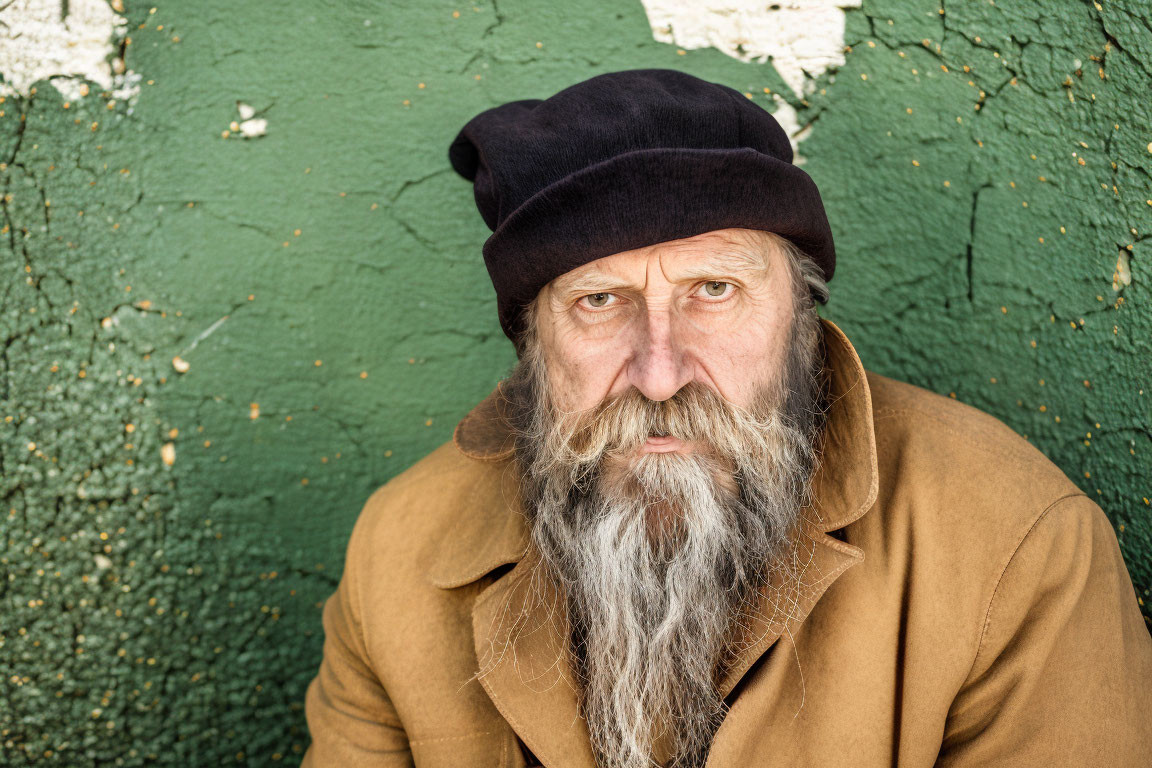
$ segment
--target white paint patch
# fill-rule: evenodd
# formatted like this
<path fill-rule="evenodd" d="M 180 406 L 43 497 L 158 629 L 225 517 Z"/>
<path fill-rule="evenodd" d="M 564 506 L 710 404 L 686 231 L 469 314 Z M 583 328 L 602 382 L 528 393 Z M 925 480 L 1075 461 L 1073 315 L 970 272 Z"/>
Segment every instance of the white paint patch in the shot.
<path fill-rule="evenodd" d="M 786 0 L 776 3 L 759 0 L 642 0 L 656 41 L 673 43 L 684 49 L 714 47 L 740 60 L 765 62 L 770 56 L 777 71 L 798 97 L 808 92 L 810 81 L 830 68 L 844 64 L 843 44 L 845 25 L 845 8 L 861 7 L 861 0 Z"/>
<path fill-rule="evenodd" d="M 66 17 L 62 0 L 12 0 L 6 4 L 0 0 L 0 69 L 5 81 L 0 84 L 0 94 L 9 95 L 20 94 L 28 96 L 33 83 L 48 79 L 67 100 L 74 101 L 88 94 L 87 82 L 95 83 L 113 99 L 129 101 L 138 94 L 140 76 L 124 69 L 124 61 L 114 56 L 126 31 L 126 19 L 115 12 L 106 0 L 68 0 Z"/>
<path fill-rule="evenodd" d="M 241 122 L 239 126 L 242 135 L 246 138 L 253 138 L 265 135 L 267 131 L 267 119 L 252 119 Z"/>
<path fill-rule="evenodd" d="M 244 138 L 255 138 L 266 135 L 268 123 L 267 119 L 254 117 L 256 110 L 249 104 L 238 101 L 237 108 L 242 122 L 232 121 L 229 127 L 229 134 L 237 133 Z"/>
<path fill-rule="evenodd" d="M 827 70 L 844 64 L 845 9 L 860 7 L 862 0 L 784 0 L 774 3 L 769 0 L 642 0 L 655 39 L 686 49 L 713 47 L 741 61 L 764 63 L 770 58 L 777 72 L 799 99 L 810 93 L 816 79 Z M 777 110 L 773 114 L 789 134 L 794 148 L 808 134 L 798 126 L 795 110 L 776 95 Z M 799 165 L 804 160 L 797 155 L 795 162 Z"/>

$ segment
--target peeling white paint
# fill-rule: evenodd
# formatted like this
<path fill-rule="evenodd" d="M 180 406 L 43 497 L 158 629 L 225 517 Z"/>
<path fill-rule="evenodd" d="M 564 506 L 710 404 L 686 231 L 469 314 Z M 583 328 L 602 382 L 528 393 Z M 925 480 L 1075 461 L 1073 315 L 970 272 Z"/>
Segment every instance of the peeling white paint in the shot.
<path fill-rule="evenodd" d="M 862 0 L 784 0 L 774 3 L 769 0 L 642 0 L 655 39 L 686 49 L 713 47 L 741 61 L 762 63 L 770 59 L 777 72 L 799 99 L 810 93 L 816 79 L 826 71 L 844 64 L 845 9 L 859 7 Z M 780 97 L 776 96 L 777 109 L 773 114 L 789 134 L 794 148 L 808 133 L 797 125 L 796 112 Z M 797 155 L 797 165 L 803 162 Z"/>
<path fill-rule="evenodd" d="M 125 32 L 126 19 L 114 11 L 106 0 L 68 0 L 66 17 L 62 0 L 12 0 L 0 9 L 0 70 L 5 82 L 0 83 L 0 95 L 21 94 L 27 96 L 33 84 L 47 78 L 67 100 L 77 100 L 88 94 L 87 82 L 95 83 L 117 100 L 130 101 L 138 94 L 140 76 L 124 69 L 124 61 L 114 55 Z"/>
<path fill-rule="evenodd" d="M 267 119 L 250 119 L 242 122 L 239 126 L 241 134 L 247 138 L 252 138 L 265 135 L 267 130 Z"/>
<path fill-rule="evenodd" d="M 807 94 L 810 82 L 828 69 L 844 63 L 845 8 L 861 7 L 861 0 L 786 0 L 776 3 L 759 0 L 642 0 L 655 39 L 687 49 L 714 47 L 729 55 L 744 61 L 765 62 L 770 56 L 777 71 L 798 97 Z"/>
<path fill-rule="evenodd" d="M 266 118 L 255 118 L 256 110 L 249 104 L 237 100 L 237 107 L 241 122 L 233 121 L 230 125 L 230 132 L 238 133 L 245 138 L 254 138 L 266 135 L 268 122 Z"/>

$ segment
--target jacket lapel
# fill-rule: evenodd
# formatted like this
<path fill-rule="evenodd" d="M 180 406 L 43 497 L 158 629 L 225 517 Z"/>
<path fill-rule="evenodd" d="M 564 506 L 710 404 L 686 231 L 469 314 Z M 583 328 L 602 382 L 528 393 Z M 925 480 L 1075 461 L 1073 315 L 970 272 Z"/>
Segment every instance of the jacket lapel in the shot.
<path fill-rule="evenodd" d="M 585 722 L 578 712 L 578 691 L 567 656 L 565 607 L 560 593 L 540 563 L 537 553 L 528 546 L 529 536 L 512 455 L 511 434 L 503 416 L 506 404 L 501 383 L 457 425 L 453 441 L 460 451 L 474 460 L 491 463 L 494 471 L 481 473 L 469 495 L 474 503 L 474 514 L 462 516 L 453 536 L 445 541 L 431 572 L 432 582 L 443 589 L 459 588 L 475 582 L 501 566 L 512 564 L 513 568 L 480 590 L 473 605 L 472 617 L 475 652 L 479 667 L 478 679 L 499 712 L 529 749 L 546 765 L 557 768 L 593 768 L 594 759 Z"/>
<path fill-rule="evenodd" d="M 454 536 L 447 540 L 432 571 L 432 582 L 442 588 L 464 587 L 503 565 L 515 566 L 479 592 L 472 611 L 475 648 L 480 668 L 479 679 L 499 712 L 542 763 L 557 768 L 589 768 L 595 764 L 587 729 L 578 709 L 578 690 L 567 655 L 565 607 L 559 591 L 530 547 L 512 456 L 512 437 L 503 416 L 506 402 L 500 384 L 457 425 L 452 441 L 466 457 L 493 464 L 495 472 L 484 473 L 474 489 L 475 513 L 464 518 Z M 821 318 L 831 380 L 830 402 L 820 463 L 813 479 L 812 504 L 804 509 L 792 553 L 794 579 L 784 580 L 777 571 L 759 595 L 759 602 L 737 642 L 720 690 L 727 697 L 758 658 L 783 634 L 794 632 L 840 573 L 863 560 L 863 551 L 828 534 L 861 517 L 875 502 L 879 486 L 871 401 L 865 371 L 852 345 L 836 324 Z M 724 738 L 723 725 L 716 739 Z"/>
<path fill-rule="evenodd" d="M 721 692 L 726 697 L 757 659 L 783 634 L 793 632 L 802 623 L 822 595 L 841 573 L 864 559 L 863 550 L 828 534 L 858 519 L 874 505 L 878 492 L 878 470 L 871 400 L 865 370 L 849 340 L 833 322 L 821 318 L 830 373 L 829 404 L 820 462 L 812 481 L 812 503 L 801 511 L 801 524 L 790 555 L 793 578 L 785 580 L 777 570 L 759 596 L 759 605 L 737 643 L 735 659 L 721 684 Z"/>
<path fill-rule="evenodd" d="M 474 606 L 473 621 L 475 647 L 480 666 L 480 681 L 500 713 L 543 764 L 557 768 L 590 768 L 595 763 L 586 725 L 578 710 L 579 694 L 568 659 L 563 601 L 558 590 L 546 574 L 534 552 L 529 552 L 509 574 L 499 579 L 481 593 Z"/>

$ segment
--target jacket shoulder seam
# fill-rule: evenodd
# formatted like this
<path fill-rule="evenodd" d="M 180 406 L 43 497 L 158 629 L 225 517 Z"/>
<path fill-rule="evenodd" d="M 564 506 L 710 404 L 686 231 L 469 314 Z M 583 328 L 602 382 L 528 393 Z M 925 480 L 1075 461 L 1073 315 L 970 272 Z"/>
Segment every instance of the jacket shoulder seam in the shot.
<path fill-rule="evenodd" d="M 991 622 L 991 612 L 1004 577 L 1014 561 L 1017 554 L 1032 532 L 1047 516 L 1056 506 L 1069 499 L 1080 497 L 1088 498 L 1087 494 L 1080 492 L 1072 492 L 1059 497 L 1045 507 L 1019 539 L 1001 570 L 994 585 L 986 607 L 980 633 L 971 665 L 964 679 L 969 679 L 984 649 L 984 645 Z"/>

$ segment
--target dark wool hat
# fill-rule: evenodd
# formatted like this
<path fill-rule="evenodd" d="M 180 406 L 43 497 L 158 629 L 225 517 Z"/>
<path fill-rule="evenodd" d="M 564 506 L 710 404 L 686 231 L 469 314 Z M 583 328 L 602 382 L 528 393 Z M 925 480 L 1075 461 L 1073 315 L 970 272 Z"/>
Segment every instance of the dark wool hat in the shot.
<path fill-rule="evenodd" d="M 616 253 L 725 228 L 768 230 L 788 239 L 812 257 L 830 281 L 835 263 L 833 239 L 816 184 L 792 162 L 793 153 L 786 133 L 771 114 L 730 87 L 670 69 L 636 69 L 601 74 L 565 88 L 549 98 L 517 100 L 480 112 L 463 127 L 448 149 L 453 169 L 474 183 L 475 203 L 492 234 L 483 245 L 484 260 L 496 290 L 500 323 L 507 336 L 517 342 L 524 308 L 550 280 L 586 263 Z"/>

